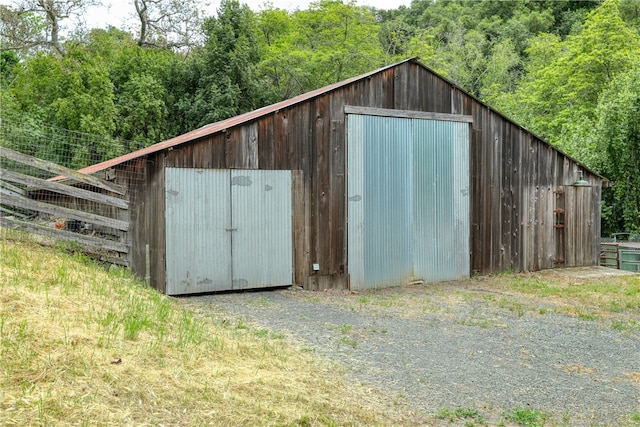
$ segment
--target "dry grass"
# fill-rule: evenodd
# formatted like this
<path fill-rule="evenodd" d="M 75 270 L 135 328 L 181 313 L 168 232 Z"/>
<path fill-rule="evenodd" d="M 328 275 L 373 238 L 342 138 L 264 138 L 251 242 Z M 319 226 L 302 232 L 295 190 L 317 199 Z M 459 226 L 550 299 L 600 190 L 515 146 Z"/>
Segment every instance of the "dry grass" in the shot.
<path fill-rule="evenodd" d="M 640 323 L 637 319 L 640 312 L 640 275 L 628 274 L 614 274 L 617 270 L 609 271 L 594 268 L 580 268 L 576 269 L 567 269 L 549 270 L 533 273 L 523 273 L 479 280 L 480 285 L 475 289 L 480 292 L 485 291 L 489 288 L 521 302 L 527 310 L 547 311 L 578 316 L 583 319 L 608 322 L 616 329 L 640 329 Z"/>
<path fill-rule="evenodd" d="M 0 412 L 2 425 L 226 425 L 424 425 L 430 421 L 388 403 L 394 401 L 378 391 L 347 382 L 341 368 L 313 357 L 280 335 L 250 326 L 219 311 L 196 312 L 136 282 L 123 269 L 107 272 L 80 255 L 70 255 L 59 248 L 45 248 L 25 236 L 0 230 L 0 309 Z M 352 309 L 388 312 L 411 317 L 435 312 L 438 316 L 459 316 L 466 322 L 484 320 L 473 318 L 473 304 L 483 303 L 497 309 L 537 313 L 562 312 L 609 322 L 614 328 L 640 330 L 640 276 L 578 278 L 554 271 L 475 278 L 460 282 L 402 287 L 356 293 L 340 292 L 293 292 L 316 303 L 347 305 Z M 579 375 L 590 375 L 588 367 L 568 365 L 561 368 Z M 638 381 L 638 372 L 629 372 L 626 379 Z"/>
<path fill-rule="evenodd" d="M 480 322 L 480 326 L 493 327 L 501 325 L 474 318 L 474 307 L 481 303 L 496 311 L 507 310 L 520 315 L 527 313 L 537 314 L 558 313 L 577 316 L 581 319 L 606 322 L 610 327 L 621 330 L 640 330 L 640 276 L 617 271 L 607 271 L 596 268 L 550 270 L 531 273 L 508 273 L 497 275 L 476 277 L 462 281 L 417 285 L 410 285 L 354 292 L 328 290 L 314 294 L 312 303 L 337 305 L 356 311 L 364 311 L 410 318 L 419 318 L 429 313 L 466 323 Z M 291 293 L 305 298 L 307 293 Z"/>
<path fill-rule="evenodd" d="M 0 411 L 3 425 L 284 425 L 390 425 L 407 423 L 400 415 L 402 408 L 387 406 L 385 397 L 376 391 L 347 383 L 339 370 L 293 346 L 281 336 L 261 333 L 221 314 L 204 316 L 180 307 L 171 299 L 141 285 L 122 270 L 108 272 L 84 258 L 41 246 L 12 234 L 12 240 L 0 239 Z"/>

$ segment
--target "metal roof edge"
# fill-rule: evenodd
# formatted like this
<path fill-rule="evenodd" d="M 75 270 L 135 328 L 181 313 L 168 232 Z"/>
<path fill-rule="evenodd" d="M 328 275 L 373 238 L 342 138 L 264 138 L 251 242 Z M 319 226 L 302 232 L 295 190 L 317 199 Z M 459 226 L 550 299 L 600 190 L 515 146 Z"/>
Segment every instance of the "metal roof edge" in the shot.
<path fill-rule="evenodd" d="M 80 169 L 79 172 L 90 174 L 122 164 L 156 152 L 177 146 L 195 139 L 207 136 L 238 125 L 264 116 L 325 94 L 358 81 L 416 59 L 412 57 L 399 62 L 382 67 L 370 72 L 337 82 L 315 90 L 288 99 L 210 124 L 205 125 L 199 128 L 141 149 Z"/>

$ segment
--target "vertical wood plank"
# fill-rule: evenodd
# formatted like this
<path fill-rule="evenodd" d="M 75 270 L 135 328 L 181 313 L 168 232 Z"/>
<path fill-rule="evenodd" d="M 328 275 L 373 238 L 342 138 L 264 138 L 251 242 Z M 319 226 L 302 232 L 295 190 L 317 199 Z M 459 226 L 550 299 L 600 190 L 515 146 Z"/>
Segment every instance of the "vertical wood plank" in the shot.
<path fill-rule="evenodd" d="M 392 108 L 399 109 L 407 109 L 407 79 L 408 79 L 406 67 L 398 67 L 394 69 L 395 75 L 394 83 L 393 106 Z"/>
<path fill-rule="evenodd" d="M 530 183 L 529 140 L 529 136 L 523 135 L 522 141 L 521 162 L 521 174 L 520 188 L 521 192 L 520 199 L 520 271 L 529 271 L 532 265 L 528 261 L 530 256 L 529 243 L 529 223 L 530 219 L 529 212 L 529 206 L 532 195 L 530 192 Z"/>
<path fill-rule="evenodd" d="M 231 168 L 246 169 L 257 169 L 258 165 L 257 131 L 257 123 L 256 122 L 237 128 L 227 130 L 227 141 L 228 153 L 230 154 L 228 166 Z"/>
<path fill-rule="evenodd" d="M 276 152 L 275 145 L 276 138 L 275 131 L 275 125 L 277 113 L 274 113 L 257 122 L 258 126 L 258 165 L 259 169 L 271 170 L 275 169 L 275 156 Z"/>
<path fill-rule="evenodd" d="M 576 232 L 575 228 L 577 212 L 575 210 L 575 192 L 573 186 L 564 186 L 565 206 L 565 257 L 567 267 L 574 267 L 576 264 L 576 255 L 575 251 L 576 245 Z"/>
<path fill-rule="evenodd" d="M 291 138 L 291 130 L 289 126 L 289 111 L 282 111 L 274 114 L 274 119 L 277 121 L 274 125 L 274 140 L 270 144 L 273 150 L 273 158 L 274 156 L 273 168 L 279 170 L 289 167 L 293 169 L 301 169 L 305 174 L 305 179 L 309 179 L 306 175 L 306 171 L 301 165 L 298 159 L 291 159 L 288 155 L 289 146 Z"/>
<path fill-rule="evenodd" d="M 332 236 L 331 240 L 330 257 L 332 261 L 332 267 L 331 272 L 335 274 L 344 274 L 346 269 L 347 246 L 347 228 L 346 221 L 347 217 L 346 206 L 346 127 L 344 113 L 341 107 L 344 102 L 337 93 L 331 96 L 329 105 L 330 109 L 331 131 L 329 141 L 331 153 L 331 169 L 329 187 L 331 198 L 330 216 Z"/>
<path fill-rule="evenodd" d="M 522 271 L 522 264 L 521 260 L 522 252 L 522 228 L 521 224 L 522 218 L 522 206 L 521 201 L 523 197 L 522 185 L 524 172 L 523 165 L 524 138 L 522 133 L 519 128 L 514 127 L 513 151 L 512 172 L 511 170 L 512 178 L 513 195 L 511 216 L 512 226 L 512 230 L 511 234 L 512 244 L 511 254 L 513 267 L 515 271 Z"/>
<path fill-rule="evenodd" d="M 150 177 L 150 191 L 145 192 L 148 197 L 148 202 L 146 208 L 145 216 L 147 220 L 144 225 L 147 238 L 140 242 L 142 254 L 144 252 L 146 244 L 149 244 L 151 256 L 151 266 L 152 285 L 161 292 L 166 292 L 166 230 L 165 207 L 165 172 L 166 166 L 164 153 L 159 153 L 155 158 L 155 164 Z"/>
<path fill-rule="evenodd" d="M 502 138 L 501 142 L 502 152 L 501 160 L 502 178 L 502 182 L 500 190 L 501 198 L 501 249 L 501 258 L 499 268 L 503 271 L 513 269 L 511 254 L 512 254 L 511 247 L 512 220 L 511 211 L 513 192 L 511 181 L 512 175 L 513 148 L 511 131 L 513 127 L 509 124 L 505 124 L 502 131 Z"/>
<path fill-rule="evenodd" d="M 313 128 L 317 159 L 316 168 L 316 221 L 314 225 L 317 231 L 316 248 L 316 262 L 320 264 L 319 275 L 327 275 L 332 273 L 331 246 L 331 239 L 334 237 L 330 213 L 332 195 L 330 191 L 331 160 L 330 145 L 330 118 L 328 112 L 328 101 L 326 97 L 319 97 L 314 104 L 314 114 L 309 118 L 313 120 L 309 123 Z"/>
<path fill-rule="evenodd" d="M 293 218 L 292 224 L 293 230 L 293 243 L 294 283 L 305 286 L 309 272 L 309 266 L 306 234 L 306 209 L 304 193 L 304 173 L 300 170 L 294 170 L 292 173 L 292 196 Z"/>
<path fill-rule="evenodd" d="M 493 271 L 493 255 L 492 251 L 493 247 L 492 236 L 493 238 L 492 221 L 493 211 L 495 207 L 492 195 L 493 163 L 492 165 L 493 155 L 493 139 L 491 124 L 491 112 L 486 108 L 482 108 L 482 138 L 483 144 L 482 155 L 481 196 L 485 202 L 480 226 L 482 231 L 482 238 L 483 246 L 482 250 L 483 260 L 483 271 L 488 272 Z"/>
<path fill-rule="evenodd" d="M 503 146 L 502 134 L 505 123 L 501 120 L 492 112 L 490 114 L 492 134 L 491 157 L 491 203 L 492 207 L 491 224 L 491 254 L 492 252 L 491 267 L 492 271 L 501 271 L 504 260 L 503 258 L 504 250 L 502 243 L 502 195 L 502 174 L 503 170 L 502 166 Z"/>
<path fill-rule="evenodd" d="M 475 119 L 472 125 L 470 149 L 470 224 L 470 231 L 471 267 L 472 273 L 477 274 L 481 273 L 483 269 L 481 253 L 482 253 L 480 224 L 482 219 L 481 214 L 483 207 L 482 200 L 480 194 L 481 178 L 480 180 L 481 168 L 480 160 L 481 158 L 481 131 L 475 129 Z"/>

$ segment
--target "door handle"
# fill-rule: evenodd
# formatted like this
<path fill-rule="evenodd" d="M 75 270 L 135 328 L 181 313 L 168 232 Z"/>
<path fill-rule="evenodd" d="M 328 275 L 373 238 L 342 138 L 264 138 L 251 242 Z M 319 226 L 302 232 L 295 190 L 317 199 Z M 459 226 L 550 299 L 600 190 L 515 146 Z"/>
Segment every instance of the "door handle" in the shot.
<path fill-rule="evenodd" d="M 227 228 L 226 231 L 231 231 L 229 232 L 233 231 L 237 231 L 237 228 Z"/>

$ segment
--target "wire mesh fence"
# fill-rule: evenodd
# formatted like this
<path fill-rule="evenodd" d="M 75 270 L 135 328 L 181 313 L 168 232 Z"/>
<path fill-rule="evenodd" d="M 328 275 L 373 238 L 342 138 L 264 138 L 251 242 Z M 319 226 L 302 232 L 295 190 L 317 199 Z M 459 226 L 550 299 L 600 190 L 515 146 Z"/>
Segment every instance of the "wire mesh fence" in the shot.
<path fill-rule="evenodd" d="M 105 136 L 73 131 L 41 123 L 22 123 L 14 118 L 2 118 L 0 129 L 0 144 L 16 151 L 72 169 L 80 169 L 106 160 L 124 154 L 125 147 L 131 146 L 130 142 Z"/>
<path fill-rule="evenodd" d="M 129 228 L 129 202 L 131 195 L 132 182 L 143 178 L 131 170 L 123 169 L 117 172 L 109 168 L 92 167 L 92 174 L 83 173 L 83 168 L 98 164 L 123 153 L 124 147 L 129 146 L 128 142 L 107 137 L 71 131 L 40 123 L 25 123 L 3 117 L 0 122 L 0 225 L 4 230 L 17 229 L 50 237 L 74 242 L 90 253 L 99 253 L 101 257 L 120 264 L 126 264 L 130 245 L 127 233 Z"/>

